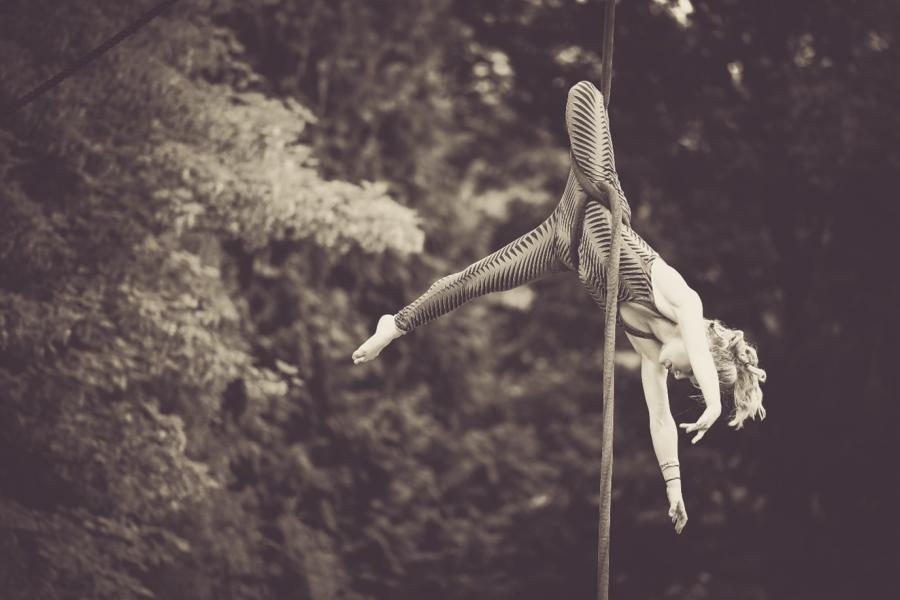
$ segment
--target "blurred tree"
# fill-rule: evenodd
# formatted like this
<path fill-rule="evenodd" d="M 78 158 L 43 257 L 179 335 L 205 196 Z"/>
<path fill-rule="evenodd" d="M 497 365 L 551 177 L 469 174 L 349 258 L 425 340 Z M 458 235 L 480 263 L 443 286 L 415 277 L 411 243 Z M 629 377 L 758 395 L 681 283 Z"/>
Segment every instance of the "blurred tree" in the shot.
<path fill-rule="evenodd" d="M 395 2 L 253 0 L 246 2 L 196 0 L 183 6 L 0 128 L 0 391 L 0 586 L 10 597 L 317 598 L 528 598 L 590 595 L 594 567 L 602 317 L 572 277 L 561 276 L 474 303 L 396 343 L 377 363 L 354 369 L 347 357 L 381 313 L 397 310 L 439 276 L 458 269 L 538 223 L 554 205 L 568 167 L 562 110 L 569 84 L 599 77 L 600 3 L 562 0 Z M 623 347 L 613 535 L 614 589 L 622 598 L 727 598 L 842 597 L 876 590 L 898 554 L 887 536 L 896 493 L 872 477 L 890 471 L 896 384 L 886 376 L 896 324 L 890 241 L 898 210 L 885 198 L 898 167 L 896 2 L 866 0 L 851 10 L 838 1 L 782 3 L 639 0 L 620 4 L 611 116 L 618 163 L 639 231 L 701 291 L 707 312 L 744 328 L 761 346 L 770 419 L 737 435 L 716 432 L 682 455 L 691 520 L 687 536 L 671 539 L 637 383 Z M 113 3 L 66 5 L 5 2 L 0 22 L 1 94 L 10 99 L 129 20 L 139 11 Z M 697 408 L 684 388 L 672 390 L 678 420 Z"/>
<path fill-rule="evenodd" d="M 9 121 L 0 137 L 4 179 L 0 209 L 0 356 L 3 538 L 13 597 L 144 597 L 163 590 L 164 597 L 269 597 L 278 579 L 305 585 L 314 597 L 332 597 L 316 589 L 320 575 L 313 556 L 305 563 L 293 554 L 317 548 L 317 533 L 297 524 L 272 565 L 265 566 L 266 533 L 261 525 L 239 533 L 235 528 L 246 514 L 237 497 L 223 497 L 234 442 L 221 427 L 229 390 L 240 388 L 242 401 L 264 414 L 287 393 L 291 374 L 257 365 L 242 330 L 241 308 L 222 242 L 257 249 L 272 240 L 308 240 L 336 255 L 351 249 L 416 251 L 423 241 L 411 212 L 387 198 L 384 187 L 322 180 L 303 135 L 313 116 L 293 100 L 273 100 L 253 91 L 255 76 L 239 59 L 240 45 L 228 30 L 212 25 L 212 4 L 191 4 L 160 21 Z M 72 5 L 9 3 L 2 23 L 4 95 L 12 98 L 135 16 L 131 8 L 114 3 Z M 203 554 L 209 558 L 195 571 L 186 567 Z M 260 422 L 256 434 L 267 434 L 270 423 Z"/>

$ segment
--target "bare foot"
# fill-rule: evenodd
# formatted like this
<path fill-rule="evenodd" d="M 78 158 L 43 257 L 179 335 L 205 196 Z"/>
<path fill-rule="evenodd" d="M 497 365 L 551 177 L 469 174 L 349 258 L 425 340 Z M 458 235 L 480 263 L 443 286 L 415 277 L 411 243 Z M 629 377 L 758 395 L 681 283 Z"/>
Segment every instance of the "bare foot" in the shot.
<path fill-rule="evenodd" d="M 356 350 L 352 354 L 354 364 L 358 364 L 370 361 L 377 357 L 380 353 L 390 342 L 404 334 L 403 331 L 396 327 L 393 315 L 386 314 L 381 317 L 378 322 L 375 333 Z"/>

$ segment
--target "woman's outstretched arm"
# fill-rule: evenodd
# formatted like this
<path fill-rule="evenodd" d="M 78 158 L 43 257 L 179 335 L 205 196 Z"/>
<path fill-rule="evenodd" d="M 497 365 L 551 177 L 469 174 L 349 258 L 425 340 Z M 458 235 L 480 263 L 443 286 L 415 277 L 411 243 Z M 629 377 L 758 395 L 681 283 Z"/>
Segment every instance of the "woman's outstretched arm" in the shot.
<path fill-rule="evenodd" d="M 688 519 L 682 493 L 678 455 L 677 428 L 670 409 L 666 382 L 668 371 L 657 362 L 642 355 L 641 370 L 641 379 L 648 409 L 650 433 L 655 454 L 665 481 L 667 497 L 669 501 L 669 516 L 675 526 L 676 532 L 680 534 Z"/>
<path fill-rule="evenodd" d="M 718 418 L 722 410 L 718 376 L 710 350 L 706 332 L 706 324 L 703 314 L 702 302 L 698 294 L 688 286 L 681 275 L 668 265 L 661 263 L 654 273 L 654 288 L 659 290 L 668 313 L 674 314 L 688 357 L 694 378 L 703 395 L 706 407 L 700 418 L 695 423 L 684 423 L 680 425 L 687 432 L 697 432 L 691 443 L 698 442 Z"/>

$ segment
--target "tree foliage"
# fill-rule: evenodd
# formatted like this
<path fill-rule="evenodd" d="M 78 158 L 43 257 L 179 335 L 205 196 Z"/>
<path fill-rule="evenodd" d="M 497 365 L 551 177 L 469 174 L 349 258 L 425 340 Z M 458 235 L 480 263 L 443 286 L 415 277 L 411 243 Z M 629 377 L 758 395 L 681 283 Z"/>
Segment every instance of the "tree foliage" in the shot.
<path fill-rule="evenodd" d="M 540 222 L 556 203 L 568 166 L 562 113 L 569 84 L 599 77 L 601 3 L 562 0 L 395 2 L 253 0 L 249 2 L 185 1 L 81 73 L 0 124 L 0 542 L 0 589 L 4 598 L 528 598 L 588 596 L 592 591 L 599 461 L 601 315 L 573 277 L 560 276 L 473 303 L 395 343 L 377 363 L 353 368 L 348 357 L 381 313 L 396 311 L 441 275 L 457 270 Z M 866 495 L 873 469 L 889 473 L 896 386 L 886 375 L 896 323 L 891 244 L 898 208 L 886 198 L 899 164 L 896 71 L 898 10 L 892 2 L 731 2 L 635 0 L 619 4 L 611 117 L 619 168 L 641 233 L 701 292 L 707 312 L 747 330 L 769 371 L 767 421 L 735 436 L 720 428 L 681 456 L 691 522 L 681 539 L 671 536 L 632 357 L 621 348 L 613 514 L 613 586 L 621 598 L 695 598 L 846 597 L 873 590 L 897 553 L 885 544 L 897 491 Z M 127 3 L 12 1 L 0 8 L 0 101 L 13 99 L 130 21 L 140 11 Z M 677 385 L 671 400 L 679 422 L 698 408 Z"/>

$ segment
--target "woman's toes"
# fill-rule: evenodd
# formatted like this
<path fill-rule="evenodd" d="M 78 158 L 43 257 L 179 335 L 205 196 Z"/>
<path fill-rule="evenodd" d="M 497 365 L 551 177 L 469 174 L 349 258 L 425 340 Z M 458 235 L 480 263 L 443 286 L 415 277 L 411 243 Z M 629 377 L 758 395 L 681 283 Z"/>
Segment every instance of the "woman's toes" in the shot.
<path fill-rule="evenodd" d="M 372 360 L 378 356 L 383 348 L 387 346 L 394 337 L 393 335 L 395 327 L 392 315 L 386 315 L 381 318 L 374 334 L 355 351 L 352 355 L 355 364 Z"/>
<path fill-rule="evenodd" d="M 373 359 L 379 352 L 373 352 L 370 346 L 371 339 L 365 343 L 353 353 L 353 358 L 356 365 L 362 362 L 367 362 Z"/>

